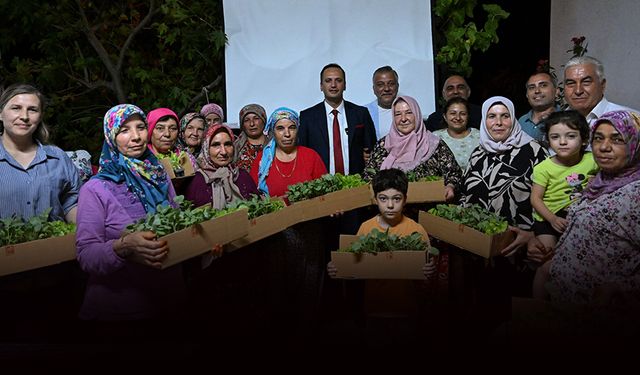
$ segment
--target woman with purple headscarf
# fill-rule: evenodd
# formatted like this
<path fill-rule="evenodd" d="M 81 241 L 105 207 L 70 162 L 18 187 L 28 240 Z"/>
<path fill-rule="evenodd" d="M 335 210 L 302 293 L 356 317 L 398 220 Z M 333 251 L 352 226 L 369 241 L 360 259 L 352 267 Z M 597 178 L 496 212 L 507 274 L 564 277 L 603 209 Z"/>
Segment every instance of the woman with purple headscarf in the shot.
<path fill-rule="evenodd" d="M 217 104 L 213 103 L 208 103 L 201 108 L 200 114 L 205 118 L 207 127 L 213 126 L 215 124 L 222 124 L 224 120 L 224 112 L 221 106 Z"/>
<path fill-rule="evenodd" d="M 604 114 L 592 124 L 591 145 L 595 160 L 601 171 L 589 182 L 581 200 L 569 208 L 567 219 L 568 225 L 556 246 L 550 269 L 551 277 L 548 289 L 552 300 L 577 304 L 592 304 L 597 303 L 610 304 L 623 303 L 638 308 L 640 304 L 640 207 L 638 203 L 640 196 L 640 115 L 627 111 L 612 111 Z M 535 253 L 536 249 L 530 247 L 530 252 Z"/>
<path fill-rule="evenodd" d="M 253 161 L 257 155 L 270 140 L 267 134 L 265 134 L 265 126 L 267 122 L 266 110 L 258 104 L 248 104 L 241 109 L 239 115 L 241 133 L 234 142 L 235 152 L 234 158 L 238 167 L 250 171 Z"/>
<path fill-rule="evenodd" d="M 365 168 L 363 179 L 370 180 L 381 169 L 397 168 L 407 172 L 414 172 L 417 178 L 429 176 L 443 176 L 445 185 L 445 196 L 447 200 L 453 199 L 461 180 L 462 171 L 456 161 L 454 155 L 444 141 L 423 127 L 421 110 L 416 100 L 409 96 L 397 96 L 392 105 L 393 125 L 388 135 L 379 140 Z"/>

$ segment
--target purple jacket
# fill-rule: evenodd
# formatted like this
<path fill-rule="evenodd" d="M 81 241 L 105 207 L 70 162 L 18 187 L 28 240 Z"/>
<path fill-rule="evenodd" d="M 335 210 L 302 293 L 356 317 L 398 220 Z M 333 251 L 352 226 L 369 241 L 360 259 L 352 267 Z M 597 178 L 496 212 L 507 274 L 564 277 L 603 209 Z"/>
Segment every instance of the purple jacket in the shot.
<path fill-rule="evenodd" d="M 84 299 L 79 315 L 80 319 L 95 320 L 128 320 L 152 318 L 174 318 L 179 306 L 185 302 L 186 292 L 181 265 L 177 265 L 164 270 L 160 270 L 128 261 L 118 256 L 112 248 L 113 242 L 119 239 L 126 226 L 146 215 L 143 206 L 136 196 L 127 189 L 126 185 L 93 178 L 85 183 L 80 191 L 77 215 L 77 228 L 76 237 L 77 259 L 81 267 L 89 276 L 86 287 Z M 175 197 L 175 192 L 170 185 L 169 194 L 171 198 Z"/>

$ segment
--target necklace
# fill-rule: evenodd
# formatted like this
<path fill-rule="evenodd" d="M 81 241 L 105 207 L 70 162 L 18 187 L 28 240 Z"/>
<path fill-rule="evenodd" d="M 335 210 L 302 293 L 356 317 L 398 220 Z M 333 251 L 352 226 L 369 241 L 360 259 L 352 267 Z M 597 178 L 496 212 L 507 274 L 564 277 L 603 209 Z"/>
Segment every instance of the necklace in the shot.
<path fill-rule="evenodd" d="M 291 171 L 288 175 L 283 174 L 280 170 L 278 166 L 278 161 L 279 161 L 276 156 L 275 158 L 275 164 L 274 162 L 277 172 L 284 178 L 290 178 L 294 172 L 296 167 L 297 161 L 297 155 L 295 159 L 294 157 L 294 162 L 293 167 Z"/>

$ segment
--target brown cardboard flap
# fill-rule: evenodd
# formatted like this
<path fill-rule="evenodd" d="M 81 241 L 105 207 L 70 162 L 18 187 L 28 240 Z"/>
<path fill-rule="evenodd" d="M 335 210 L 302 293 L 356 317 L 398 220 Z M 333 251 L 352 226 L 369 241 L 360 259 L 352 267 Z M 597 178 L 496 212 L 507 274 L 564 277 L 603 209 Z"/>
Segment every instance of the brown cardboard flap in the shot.
<path fill-rule="evenodd" d="M 294 214 L 298 211 L 291 206 L 286 206 L 278 211 L 260 216 L 256 218 L 249 220 L 248 232 L 247 235 L 231 242 L 225 247 L 225 251 L 228 252 L 234 251 L 272 235 L 280 232 L 297 223 L 299 218 Z"/>
<path fill-rule="evenodd" d="M 515 234 L 508 230 L 505 232 L 491 236 L 485 234 L 472 228 L 428 213 L 420 210 L 419 215 L 419 223 L 424 227 L 428 234 L 450 244 L 486 258 L 489 258 L 498 254 L 515 239 Z"/>
<path fill-rule="evenodd" d="M 2 276 L 29 270 L 48 266 L 76 259 L 75 233 L 63 236 L 55 237 L 18 244 L 4 246 L 0 248 L 0 276 Z"/>
<path fill-rule="evenodd" d="M 445 202 L 444 181 L 443 179 L 435 181 L 410 182 L 407 194 L 407 203 Z"/>
<path fill-rule="evenodd" d="M 426 262 L 426 250 L 397 250 L 390 252 L 380 252 L 376 254 L 363 254 L 357 255 L 352 253 L 335 251 L 331 252 L 331 259 L 337 269 L 337 278 L 364 279 L 406 279 L 421 280 L 425 279 L 423 269 Z M 358 236 L 348 235 L 340 235 L 340 248 L 345 248 L 358 239 Z"/>
<path fill-rule="evenodd" d="M 371 188 L 369 184 L 355 188 L 345 189 L 327 194 L 311 199 L 293 203 L 293 205 L 298 211 L 299 221 L 307 221 L 331 215 L 339 211 L 347 211 L 371 205 L 373 202 Z"/>
<path fill-rule="evenodd" d="M 169 248 L 169 252 L 167 257 L 163 263 L 163 269 L 212 250 L 215 245 L 225 245 L 232 241 L 245 236 L 248 232 L 248 228 L 247 209 L 242 209 L 196 225 L 159 238 L 168 241 Z"/>

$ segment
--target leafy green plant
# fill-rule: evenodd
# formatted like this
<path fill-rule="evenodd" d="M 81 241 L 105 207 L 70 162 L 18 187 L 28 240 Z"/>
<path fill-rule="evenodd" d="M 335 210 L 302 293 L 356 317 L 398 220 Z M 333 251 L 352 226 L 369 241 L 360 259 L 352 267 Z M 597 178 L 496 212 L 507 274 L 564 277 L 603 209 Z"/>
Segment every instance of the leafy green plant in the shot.
<path fill-rule="evenodd" d="M 192 226 L 196 224 L 222 216 L 236 210 L 232 209 L 218 210 L 214 209 L 209 206 L 194 208 L 192 202 L 185 200 L 183 196 L 178 196 L 173 200 L 180 206 L 177 208 L 166 206 L 158 205 L 155 213 L 150 213 L 144 218 L 134 223 L 130 224 L 126 227 L 127 232 L 148 231 L 154 232 L 159 238 L 169 234 Z"/>
<path fill-rule="evenodd" d="M 508 227 L 508 223 L 505 219 L 494 213 L 488 211 L 476 203 L 466 207 L 450 204 L 439 204 L 434 208 L 430 209 L 428 213 L 468 226 L 489 235 L 497 234 L 506 231 Z"/>
<path fill-rule="evenodd" d="M 49 221 L 49 214 L 52 208 L 48 208 L 39 215 L 35 216 L 26 221 L 24 219 L 13 216 L 9 218 L 0 219 L 0 246 L 4 246 L 53 237 L 62 236 L 75 232 L 76 227 L 74 223 L 67 223 L 63 221 Z"/>
<path fill-rule="evenodd" d="M 413 171 L 407 171 L 406 174 L 409 181 L 410 182 L 420 182 L 435 181 L 442 180 L 442 176 L 430 176 L 418 177 L 416 173 Z"/>
<path fill-rule="evenodd" d="M 248 218 L 251 219 L 280 210 L 285 207 L 284 201 L 280 199 L 274 199 L 270 197 L 261 197 L 254 195 L 248 200 L 238 200 L 231 203 L 227 208 L 235 210 L 243 208 L 248 208 Z"/>
<path fill-rule="evenodd" d="M 389 234 L 388 229 L 382 232 L 374 228 L 371 232 L 365 235 L 361 236 L 347 248 L 340 249 L 341 252 L 350 252 L 356 254 L 362 254 L 366 253 L 375 254 L 379 252 L 385 252 L 397 250 L 415 250 L 419 251 L 427 249 L 428 245 L 426 241 L 423 240 L 422 235 L 416 232 L 408 236 L 399 236 L 395 234 Z"/>
<path fill-rule="evenodd" d="M 358 187 L 366 184 L 359 174 L 346 175 L 338 174 L 333 175 L 329 174 L 325 174 L 320 178 L 288 186 L 288 192 L 287 197 L 290 202 L 296 202 L 321 196 L 336 191 Z"/>
<path fill-rule="evenodd" d="M 500 20 L 508 18 L 509 14 L 496 4 L 483 4 L 482 8 L 486 13 L 486 20 L 484 26 L 478 29 L 475 22 L 467 20 L 474 18 L 474 10 L 477 0 L 436 0 L 433 7 L 434 19 L 434 42 L 437 52 L 435 59 L 437 63 L 447 66 L 451 73 L 456 73 L 467 77 L 471 75 L 472 69 L 470 65 L 472 51 L 477 50 L 484 52 L 494 43 L 499 41 L 497 31 Z"/>
<path fill-rule="evenodd" d="M 186 156 L 186 154 L 183 150 L 179 150 L 178 154 L 170 150 L 170 152 L 166 154 L 158 154 L 156 155 L 158 159 L 168 159 L 174 171 L 181 170 L 182 170 L 182 162 Z"/>

